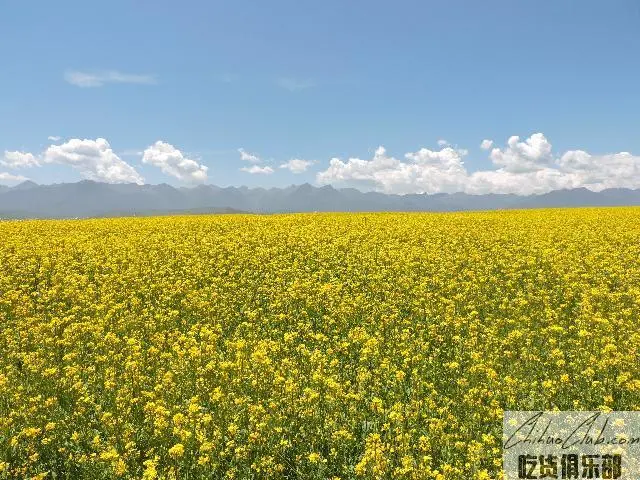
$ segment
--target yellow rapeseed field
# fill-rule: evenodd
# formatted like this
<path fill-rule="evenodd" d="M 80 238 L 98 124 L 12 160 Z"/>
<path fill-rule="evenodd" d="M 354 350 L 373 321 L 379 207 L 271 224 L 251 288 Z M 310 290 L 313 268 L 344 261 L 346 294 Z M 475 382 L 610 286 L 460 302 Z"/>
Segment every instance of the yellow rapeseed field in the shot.
<path fill-rule="evenodd" d="M 475 479 L 500 478 L 502 410 L 560 409 L 565 410 L 640 410 L 640 208 L 609 208 L 442 214 L 335 214 L 200 216 L 54 221 L 0 222 L 0 478 L 122 478 Z"/>

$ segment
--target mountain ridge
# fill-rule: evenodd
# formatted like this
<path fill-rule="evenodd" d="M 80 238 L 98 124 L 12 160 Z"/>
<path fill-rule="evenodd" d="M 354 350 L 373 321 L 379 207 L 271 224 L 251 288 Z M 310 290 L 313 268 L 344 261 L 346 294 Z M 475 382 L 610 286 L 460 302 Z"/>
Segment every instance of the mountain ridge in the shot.
<path fill-rule="evenodd" d="M 542 194 L 522 196 L 513 194 L 486 194 L 474 195 L 463 193 L 413 194 L 400 195 L 361 191 L 353 188 L 335 188 L 329 185 L 316 187 L 308 183 L 280 188 L 221 187 L 213 185 L 201 185 L 194 187 L 174 187 L 165 183 L 156 185 L 111 184 L 87 180 L 77 182 L 42 185 L 27 181 L 13 187 L 0 188 L 0 218 L 70 218 L 191 213 L 283 213 L 325 211 L 348 212 L 403 211 L 453 211 L 592 206 L 640 206 L 640 190 L 613 188 L 596 192 L 583 188 L 556 190 Z"/>

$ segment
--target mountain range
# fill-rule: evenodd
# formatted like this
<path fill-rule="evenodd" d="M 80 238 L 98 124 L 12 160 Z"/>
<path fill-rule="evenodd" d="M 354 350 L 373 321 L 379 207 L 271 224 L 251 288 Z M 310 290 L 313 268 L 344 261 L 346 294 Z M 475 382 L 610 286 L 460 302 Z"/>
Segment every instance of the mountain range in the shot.
<path fill-rule="evenodd" d="M 0 218 L 69 218 L 190 213 L 235 213 L 239 212 L 270 213 L 325 211 L 347 212 L 368 211 L 456 211 L 559 207 L 640 205 L 640 190 L 615 188 L 594 192 L 585 188 L 559 190 L 537 195 L 494 194 L 472 195 L 463 193 L 415 194 L 400 195 L 361 191 L 351 188 L 337 189 L 331 186 L 315 187 L 309 184 L 278 188 L 219 187 L 211 185 L 202 185 L 191 188 L 167 185 L 110 184 L 84 180 L 79 182 L 44 185 L 26 181 L 14 187 L 0 186 Z"/>

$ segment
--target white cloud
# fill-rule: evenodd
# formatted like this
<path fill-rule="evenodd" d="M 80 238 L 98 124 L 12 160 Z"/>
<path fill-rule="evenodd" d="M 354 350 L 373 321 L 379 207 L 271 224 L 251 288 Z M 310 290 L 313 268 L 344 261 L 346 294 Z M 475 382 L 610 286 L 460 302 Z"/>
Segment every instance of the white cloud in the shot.
<path fill-rule="evenodd" d="M 48 140 L 55 142 L 59 141 L 62 138 L 59 136 L 47 136 Z"/>
<path fill-rule="evenodd" d="M 52 145 L 44 152 L 43 157 L 45 163 L 52 163 L 68 165 L 79 171 L 82 176 L 87 179 L 111 183 L 144 183 L 143 179 L 133 167 L 121 159 L 115 154 L 106 139 L 101 138 L 95 140 L 85 139 L 72 139 L 61 145 Z"/>
<path fill-rule="evenodd" d="M 39 161 L 33 154 L 27 152 L 13 151 L 5 151 L 2 159 L 0 159 L 0 164 L 9 168 L 15 169 L 24 168 L 28 168 L 41 165 Z"/>
<path fill-rule="evenodd" d="M 545 168 L 534 171 L 514 173 L 501 169 L 490 171 L 480 171 L 472 173 L 466 180 L 463 191 L 470 194 L 477 194 L 496 193 L 525 195 L 546 193 L 552 190 L 568 188 L 575 188 L 581 186 L 572 181 L 571 177 L 554 168 Z"/>
<path fill-rule="evenodd" d="M 566 151 L 556 162 L 559 169 L 572 178 L 575 184 L 594 190 L 601 190 L 607 188 L 640 188 L 640 156 L 635 156 L 628 152 L 602 155 L 592 155 L 582 150 Z"/>
<path fill-rule="evenodd" d="M 512 136 L 508 139 L 507 146 L 504 150 L 495 147 L 491 152 L 490 156 L 494 164 L 509 172 L 521 173 L 539 170 L 547 167 L 552 163 L 551 145 L 542 133 L 536 133 L 521 143 L 519 136 Z"/>
<path fill-rule="evenodd" d="M 558 189 L 585 187 L 595 191 L 607 188 L 640 188 L 640 156 L 635 156 L 627 152 L 603 155 L 593 155 L 581 150 L 569 151 L 560 156 L 552 154 L 552 146 L 542 133 L 536 133 L 523 142 L 516 136 L 510 137 L 504 149 L 494 148 L 489 155 L 496 168 L 491 170 L 468 172 L 462 159 L 468 154 L 466 150 L 447 147 L 435 152 L 425 148 L 405 154 L 405 161 L 387 155 L 383 147 L 378 148 L 372 160 L 352 158 L 345 162 L 337 158 L 331 159 L 328 169 L 317 174 L 317 183 L 345 183 L 370 188 L 388 193 L 419 193 L 464 192 L 472 194 L 502 193 L 530 194 L 547 192 Z"/>
<path fill-rule="evenodd" d="M 262 161 L 261 158 L 256 155 L 246 152 L 243 148 L 239 148 L 238 151 L 240 153 L 242 162 L 243 161 L 247 161 L 253 163 L 259 163 Z"/>
<path fill-rule="evenodd" d="M 322 184 L 337 182 L 351 182 L 362 183 L 388 193 L 430 193 L 459 191 L 464 185 L 465 172 L 460 151 L 447 147 L 439 151 L 432 151 L 424 148 L 416 152 L 406 153 L 405 158 L 410 161 L 405 162 L 387 155 L 385 148 L 381 146 L 376 150 L 372 160 L 364 160 L 356 158 L 351 158 L 346 162 L 333 158 L 328 169 L 316 175 L 318 182 Z"/>
<path fill-rule="evenodd" d="M 0 181 L 5 182 L 13 183 L 16 182 L 21 182 L 27 180 L 28 180 L 28 178 L 21 175 L 14 175 L 10 173 L 6 172 L 0 172 Z"/>
<path fill-rule="evenodd" d="M 481 143 L 480 146 L 480 148 L 484 150 L 488 150 L 492 148 L 493 144 L 493 140 L 488 139 L 484 139 Z"/>
<path fill-rule="evenodd" d="M 64 76 L 66 81 L 71 84 L 76 86 L 85 88 L 92 87 L 100 87 L 110 83 L 124 83 L 149 85 L 157 83 L 155 76 L 151 75 L 137 74 L 128 74 L 112 70 L 111 71 L 91 72 L 71 71 L 67 71 Z"/>
<path fill-rule="evenodd" d="M 143 155 L 144 153 L 145 152 L 138 149 L 126 149 L 124 150 L 120 151 L 119 150 L 118 155 L 122 157 L 139 157 Z"/>
<path fill-rule="evenodd" d="M 292 92 L 295 92 L 311 88 L 315 86 L 315 82 L 311 81 L 312 80 L 299 79 L 288 77 L 281 77 L 276 80 L 276 84 L 281 87 Z"/>
<path fill-rule="evenodd" d="M 302 173 L 306 171 L 309 167 L 315 163 L 315 162 L 307 160 L 299 159 L 292 159 L 287 162 L 282 164 L 278 167 L 282 169 L 287 169 L 296 174 Z"/>
<path fill-rule="evenodd" d="M 146 149 L 143 154 L 142 163 L 149 164 L 158 167 L 164 173 L 184 181 L 195 183 L 201 183 L 206 181 L 208 167 L 200 164 L 196 161 L 185 157 L 183 153 L 172 145 L 162 141 L 158 141 Z"/>
<path fill-rule="evenodd" d="M 239 170 L 252 174 L 270 174 L 274 173 L 274 169 L 268 166 L 261 167 L 257 165 L 254 165 L 250 167 L 243 167 Z"/>
<path fill-rule="evenodd" d="M 447 140 L 443 139 L 439 139 L 437 142 L 438 146 L 442 147 L 444 146 L 448 146 L 449 144 L 449 142 Z"/>

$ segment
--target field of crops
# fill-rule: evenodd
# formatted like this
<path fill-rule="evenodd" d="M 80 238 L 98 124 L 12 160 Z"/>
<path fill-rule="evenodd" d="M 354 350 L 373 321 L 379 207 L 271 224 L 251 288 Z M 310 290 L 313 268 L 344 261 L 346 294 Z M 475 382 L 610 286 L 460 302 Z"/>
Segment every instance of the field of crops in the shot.
<path fill-rule="evenodd" d="M 640 410 L 640 209 L 622 208 L 447 214 L 317 214 L 262 216 L 202 216 L 0 223 L 0 478 L 319 478 L 496 479 L 501 469 L 502 412 L 507 409 Z"/>

